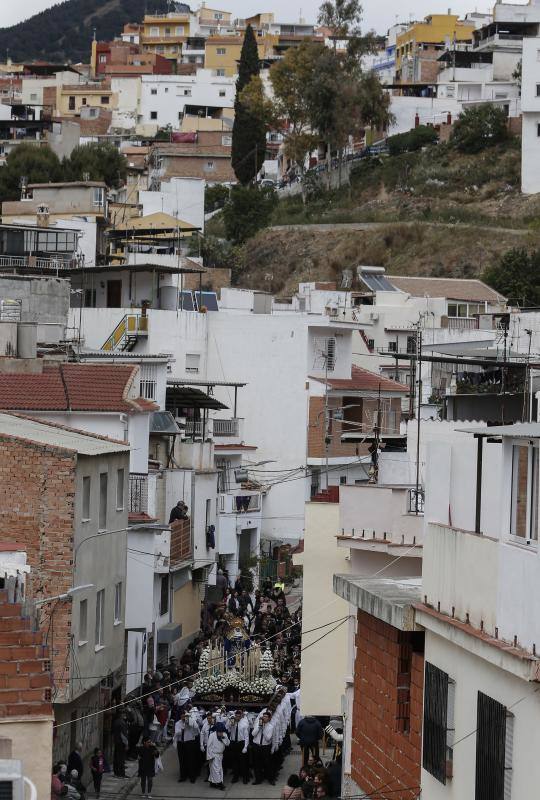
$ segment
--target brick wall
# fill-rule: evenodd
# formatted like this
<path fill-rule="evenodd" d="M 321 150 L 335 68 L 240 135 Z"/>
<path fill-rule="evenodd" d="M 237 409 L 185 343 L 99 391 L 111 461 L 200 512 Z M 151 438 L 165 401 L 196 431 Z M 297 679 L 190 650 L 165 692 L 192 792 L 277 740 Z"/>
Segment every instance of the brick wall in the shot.
<path fill-rule="evenodd" d="M 358 611 L 351 751 L 351 776 L 362 791 L 372 792 L 384 786 L 385 793 L 401 790 L 400 800 L 412 800 L 417 797 L 420 780 L 424 656 L 423 651 L 423 634 L 403 632 L 362 611 Z"/>
<path fill-rule="evenodd" d="M 236 182 L 236 178 L 230 162 L 230 156 L 217 156 L 210 154 L 207 156 L 186 155 L 182 156 L 164 156 L 164 161 L 165 173 L 162 180 L 166 180 L 172 177 L 189 177 L 200 178 L 210 182 Z M 214 169 L 210 170 L 206 168 L 208 161 L 214 161 Z"/>
<path fill-rule="evenodd" d="M 6 591 L 0 591 L 0 718 L 18 717 L 26 715 L 52 717 L 51 698 L 51 678 L 48 668 L 49 650 L 44 646 L 42 633 L 33 631 L 30 617 L 24 617 L 21 604 L 8 602 Z"/>
<path fill-rule="evenodd" d="M 31 567 L 30 579 L 27 584 L 28 597 L 37 593 L 44 597 L 55 596 L 72 587 L 73 522 L 75 491 L 75 458 L 72 454 L 5 436 L 0 436 L 0 539 L 15 540 L 26 549 L 28 562 Z M 53 674 L 69 676 L 68 646 L 70 638 L 71 615 L 69 603 L 58 603 L 54 608 L 53 620 L 50 624 L 51 605 L 45 605 L 41 613 L 41 627 L 48 637 L 50 647 Z M 26 646 L 26 638 L 33 656 L 36 643 L 33 638 L 38 634 L 28 633 L 21 634 L 21 646 Z"/>

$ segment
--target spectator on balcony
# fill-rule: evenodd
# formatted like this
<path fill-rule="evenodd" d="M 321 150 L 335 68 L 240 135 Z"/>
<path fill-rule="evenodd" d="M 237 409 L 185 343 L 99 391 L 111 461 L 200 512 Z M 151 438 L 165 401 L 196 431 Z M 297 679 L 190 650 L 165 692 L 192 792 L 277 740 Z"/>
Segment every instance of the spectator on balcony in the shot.
<path fill-rule="evenodd" d="M 188 519 L 188 507 L 183 501 L 179 500 L 177 504 L 173 508 L 170 513 L 169 524 L 175 521 Z"/>

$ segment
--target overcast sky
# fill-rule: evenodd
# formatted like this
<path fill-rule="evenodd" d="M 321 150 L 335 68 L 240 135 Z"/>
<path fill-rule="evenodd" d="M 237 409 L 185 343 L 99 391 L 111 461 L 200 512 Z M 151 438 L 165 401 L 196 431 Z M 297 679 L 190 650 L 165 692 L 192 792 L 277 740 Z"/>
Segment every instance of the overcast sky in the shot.
<path fill-rule="evenodd" d="M 435 0 L 369 0 L 364 0 L 364 29 L 374 28 L 377 32 L 382 33 L 397 20 L 406 22 L 410 18 L 421 18 L 430 13 L 445 13 L 450 6 L 453 12 L 463 14 L 468 11 L 488 11 L 493 7 L 494 0 Z M 231 10 L 235 16 L 247 16 L 258 11 L 275 11 L 277 21 L 292 21 L 301 15 L 311 22 L 316 18 L 319 0 L 243 0 L 210 0 L 209 5 Z M 6 0 L 0 0 L 0 26 L 8 26 L 24 19 L 55 4 L 49 0 L 21 0 L 17 3 Z M 192 7 L 196 8 L 200 2 L 191 2 Z M 151 10 L 152 2 L 149 0 L 148 5 Z"/>

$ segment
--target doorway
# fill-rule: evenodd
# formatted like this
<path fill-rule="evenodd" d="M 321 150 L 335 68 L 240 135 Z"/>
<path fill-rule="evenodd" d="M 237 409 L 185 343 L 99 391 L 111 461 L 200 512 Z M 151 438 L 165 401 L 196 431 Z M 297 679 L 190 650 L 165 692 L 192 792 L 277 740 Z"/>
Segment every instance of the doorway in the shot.
<path fill-rule="evenodd" d="M 107 280 L 107 308 L 120 308 L 122 305 L 122 280 Z"/>

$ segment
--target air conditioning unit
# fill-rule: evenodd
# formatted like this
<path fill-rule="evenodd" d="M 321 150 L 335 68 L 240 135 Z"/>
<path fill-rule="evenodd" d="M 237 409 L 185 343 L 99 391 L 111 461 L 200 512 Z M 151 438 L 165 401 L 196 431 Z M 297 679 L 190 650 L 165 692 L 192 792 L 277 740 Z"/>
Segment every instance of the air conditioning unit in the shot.
<path fill-rule="evenodd" d="M 8 800 L 24 800 L 25 795 L 24 786 L 24 778 L 22 772 L 22 763 L 20 760 L 8 759 L 0 759 L 0 787 L 2 791 L 2 797 Z"/>

